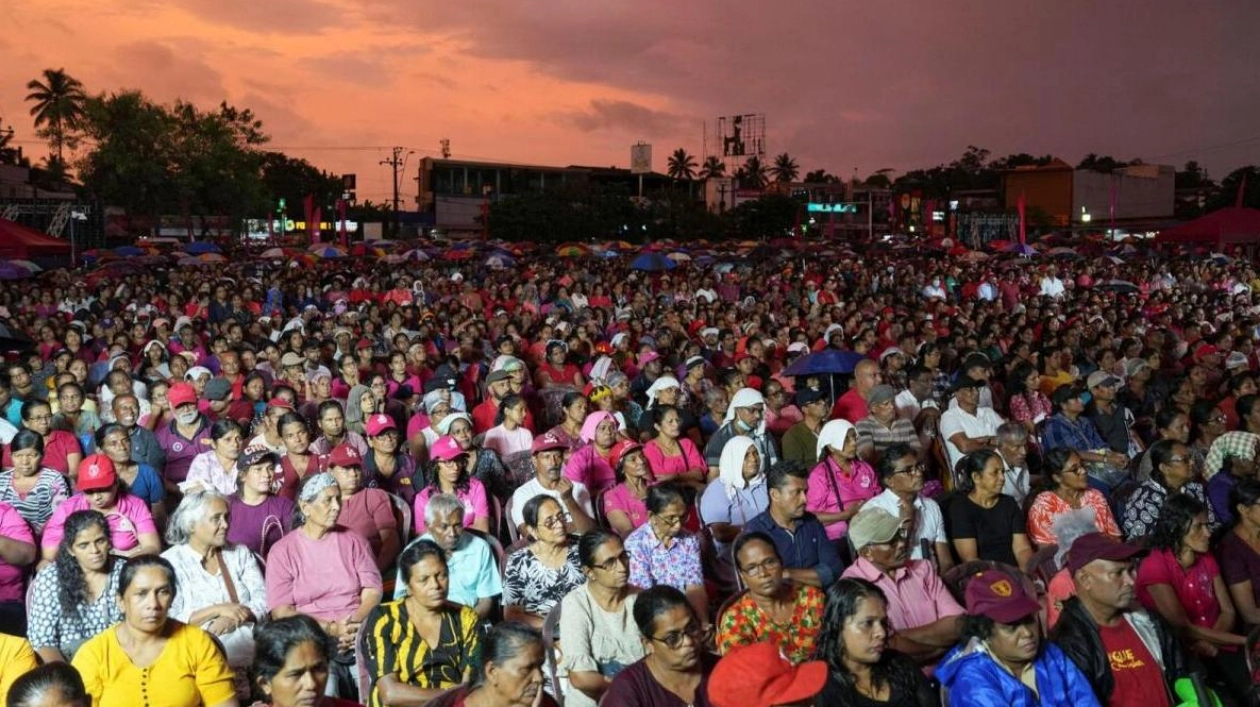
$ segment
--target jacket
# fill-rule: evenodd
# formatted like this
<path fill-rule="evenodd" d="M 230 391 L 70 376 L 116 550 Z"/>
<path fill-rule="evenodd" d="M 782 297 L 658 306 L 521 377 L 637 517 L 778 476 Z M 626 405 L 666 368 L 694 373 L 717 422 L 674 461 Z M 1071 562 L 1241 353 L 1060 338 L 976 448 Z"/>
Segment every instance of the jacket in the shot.
<path fill-rule="evenodd" d="M 1110 703 L 1115 684 L 1110 665 L 1096 623 L 1076 596 L 1065 601 L 1059 620 L 1051 634 L 1051 639 L 1081 671 L 1092 686 L 1098 700 L 1104 704 Z M 1160 666 L 1172 705 L 1180 702 L 1171 689 L 1176 679 L 1190 674 L 1195 668 L 1172 629 L 1162 619 L 1143 610 L 1134 610 L 1123 615 Z"/>
<path fill-rule="evenodd" d="M 1036 677 L 1037 694 L 997 662 L 979 639 L 973 639 L 952 649 L 936 668 L 935 675 L 948 690 L 949 707 L 1101 707 L 1086 677 L 1053 643 L 1044 643 L 1033 665 Z"/>

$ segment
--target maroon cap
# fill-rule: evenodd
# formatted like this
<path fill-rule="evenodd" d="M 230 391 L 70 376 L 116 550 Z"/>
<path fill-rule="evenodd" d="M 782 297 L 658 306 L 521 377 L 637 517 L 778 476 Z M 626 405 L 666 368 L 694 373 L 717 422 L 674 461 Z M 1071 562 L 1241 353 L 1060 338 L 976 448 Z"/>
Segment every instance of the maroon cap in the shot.
<path fill-rule="evenodd" d="M 563 450 L 568 448 L 568 444 L 563 441 L 560 437 L 553 433 L 549 432 L 534 438 L 531 450 L 531 454 L 537 454 L 541 452 L 552 450 Z"/>
<path fill-rule="evenodd" d="M 1093 532 L 1079 537 L 1073 542 L 1068 551 L 1067 564 L 1070 573 L 1074 574 L 1094 560 L 1105 560 L 1123 562 L 1142 552 L 1141 548 L 1120 541 L 1112 536 L 1099 532 Z"/>
<path fill-rule="evenodd" d="M 987 570 L 974 577 L 967 585 L 965 592 L 965 602 L 968 613 L 974 616 L 985 616 L 998 623 L 1011 624 L 1039 611 L 1040 605 L 1037 600 L 1029 596 L 1025 590 L 1023 583 L 1002 572 L 995 570 Z"/>
<path fill-rule="evenodd" d="M 363 459 L 358 450 L 348 444 L 341 444 L 332 450 L 329 456 L 329 465 L 346 468 L 351 467 L 362 467 L 363 463 Z"/>
<path fill-rule="evenodd" d="M 275 408 L 293 411 L 295 410 L 294 405 L 285 398 L 275 397 L 268 401 L 267 406 L 269 408 Z"/>

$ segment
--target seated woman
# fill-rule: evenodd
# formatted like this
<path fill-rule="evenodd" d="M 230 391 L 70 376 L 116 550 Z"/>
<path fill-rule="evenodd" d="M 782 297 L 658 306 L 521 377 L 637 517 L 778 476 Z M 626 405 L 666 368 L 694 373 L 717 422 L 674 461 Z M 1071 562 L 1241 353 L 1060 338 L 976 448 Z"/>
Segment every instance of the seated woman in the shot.
<path fill-rule="evenodd" d="M 233 684 L 233 674 L 215 641 L 202 629 L 186 625 L 169 617 L 170 608 L 177 595 L 176 573 L 164 558 L 153 556 L 139 556 L 125 561 L 121 575 L 116 598 L 122 612 L 122 622 L 87 641 L 75 655 L 72 664 L 83 677 L 86 690 L 96 707 L 131 707 L 150 703 L 150 692 L 160 697 L 161 704 L 176 707 L 233 707 L 237 705 Z"/>
<path fill-rule="evenodd" d="M 971 579 L 967 585 L 965 597 L 968 614 L 962 641 L 940 662 L 935 674 L 947 689 L 950 707 L 1099 707 L 1099 702 L 1089 682 L 1072 661 L 1053 643 L 1043 640 L 1039 619 L 1040 603 L 1005 573 L 990 569 Z"/>
<path fill-rule="evenodd" d="M 543 667 L 545 660 L 543 639 L 537 629 L 518 622 L 506 621 L 492 627 L 484 640 L 480 668 L 472 686 L 453 688 L 427 703 L 426 707 L 556 707 L 556 702 L 543 691 L 544 680 Z"/>
<path fill-rule="evenodd" d="M 500 402 L 495 425 L 484 434 L 482 446 L 494 452 L 505 462 L 529 456 L 533 439 L 533 433 L 524 426 L 528 408 L 524 397 L 514 393 L 509 393 Z"/>
<path fill-rule="evenodd" d="M 1141 483 L 1124 502 L 1121 523 L 1125 536 L 1130 539 L 1142 537 L 1153 532 L 1155 525 L 1170 495 L 1179 492 L 1193 497 L 1207 508 L 1209 523 L 1209 531 L 1214 531 L 1219 524 L 1209 504 L 1204 485 L 1196 480 L 1196 473 L 1186 444 L 1173 439 L 1165 439 L 1157 442 L 1148 449 L 1146 457 L 1151 463 L 1150 477 Z"/>
<path fill-rule="evenodd" d="M 604 513 L 610 527 L 623 539 L 648 520 L 646 500 L 650 486 L 656 479 L 641 444 L 630 440 L 621 440 L 614 447 L 610 455 L 610 461 L 614 467 L 618 483 L 605 492 L 602 500 Z"/>
<path fill-rule="evenodd" d="M 310 448 L 311 441 L 310 430 L 305 419 L 297 412 L 287 412 L 276 423 L 285 447 L 285 452 L 280 458 L 278 475 L 279 487 L 276 494 L 291 501 L 296 499 L 297 491 L 303 480 L 308 477 L 326 470 L 328 456 L 315 454 Z"/>
<path fill-rule="evenodd" d="M 718 617 L 716 643 L 718 652 L 724 654 L 737 647 L 765 641 L 772 642 L 794 665 L 813 658 L 818 633 L 821 629 L 825 594 L 816 587 L 796 583 L 784 577 L 782 561 L 772 539 L 762 532 L 751 532 L 741 536 L 735 541 L 733 551 L 736 567 L 747 591 Z"/>
<path fill-rule="evenodd" d="M 1150 539 L 1151 552 L 1140 562 L 1135 581 L 1136 597 L 1144 607 L 1160 616 L 1182 635 L 1185 643 L 1206 665 L 1209 678 L 1219 681 L 1237 699 L 1241 700 L 1251 685 L 1240 649 L 1246 642 L 1246 636 L 1235 632 L 1237 615 L 1217 562 L 1210 553 L 1210 533 L 1207 506 L 1197 499 L 1182 492 L 1166 498 Z"/>
<path fill-rule="evenodd" d="M 769 500 L 765 475 L 761 471 L 760 453 L 750 437 L 741 435 L 732 438 L 723 447 L 719 461 L 719 477 L 704 490 L 700 503 L 700 514 L 714 541 L 717 579 L 728 585 L 734 582 L 734 573 L 729 548 L 748 522 L 768 508 Z"/>
<path fill-rule="evenodd" d="M 652 465 L 654 471 L 662 477 L 676 480 L 698 490 L 704 489 L 707 481 L 708 471 L 703 455 L 693 440 L 685 436 L 683 412 L 675 406 L 662 404 L 645 411 L 641 419 L 640 428 L 648 428 L 651 439 L 645 444 L 644 451 Z M 675 380 L 675 386 L 672 390 L 677 394 L 678 388 Z M 650 426 L 643 424 L 642 420 L 650 421 Z"/>
<path fill-rule="evenodd" d="M 1121 534 L 1106 498 L 1099 490 L 1089 487 L 1087 470 L 1079 454 L 1068 448 L 1057 448 L 1046 452 L 1043 465 L 1043 476 L 1047 481 L 1047 489 L 1036 496 L 1029 510 L 1027 521 L 1028 536 L 1035 545 L 1042 547 L 1059 543 L 1054 531 L 1054 520 L 1063 513 L 1084 508 L 1090 508 L 1094 513 L 1097 530 L 1119 539 Z"/>
<path fill-rule="evenodd" d="M 706 685 L 718 658 L 704 649 L 713 633 L 696 614 L 685 595 L 673 587 L 661 585 L 642 592 L 636 599 L 633 615 L 641 636 L 645 657 L 622 670 L 613 680 L 602 703 L 622 707 L 666 707 L 679 704 L 709 707 Z"/>
<path fill-rule="evenodd" d="M 367 421 L 365 427 L 369 451 L 364 457 L 364 472 L 369 485 L 396 495 L 409 504 L 413 503 L 416 492 L 416 461 L 411 455 L 399 453 L 401 438 L 396 423 L 391 416 L 384 414 L 374 414 Z"/>
<path fill-rule="evenodd" d="M 648 522 L 627 536 L 625 546 L 630 559 L 630 584 L 641 590 L 664 584 L 674 588 L 685 594 L 705 626 L 709 626 L 708 611 L 708 597 L 703 574 L 700 539 L 683 528 L 688 509 L 680 485 L 668 483 L 651 487 L 648 492 L 647 505 L 649 516 Z"/>
<path fill-rule="evenodd" d="M 416 494 L 414 505 L 414 523 L 417 534 L 423 534 L 426 529 L 424 509 L 431 497 L 441 492 L 458 497 L 465 506 L 464 521 L 465 527 L 472 527 L 484 533 L 490 533 L 489 506 L 486 489 L 482 483 L 471 475 L 470 456 L 452 436 L 445 436 L 438 439 L 430 448 L 430 464 L 427 475 L 429 483 Z"/>
<path fill-rule="evenodd" d="M 820 462 L 810 471 L 806 508 L 825 526 L 828 538 L 835 542 L 842 542 L 850 519 L 859 511 L 864 503 L 882 492 L 877 476 L 871 465 L 857 456 L 858 436 L 855 426 L 847 420 L 839 419 L 825 423 L 819 434 L 816 450 Z"/>
<path fill-rule="evenodd" d="M 300 490 L 294 520 L 295 529 L 276 543 L 267 559 L 266 594 L 272 617 L 277 619 L 304 613 L 318 620 L 322 628 L 337 641 L 341 654 L 353 653 L 355 636 L 362 621 L 383 596 L 381 576 L 367 540 L 336 525 L 341 509 L 341 494 L 336 481 L 330 473 L 321 473 L 306 478 Z M 332 680 L 332 690 L 338 690 L 342 679 L 351 679 L 347 669 Z"/>
<path fill-rule="evenodd" d="M 256 649 L 251 674 L 258 692 L 264 696 L 269 707 L 357 707 L 357 703 L 325 696 L 332 662 L 337 653 L 337 644 L 319 625 L 317 621 L 307 616 L 299 615 L 268 622 L 259 626 L 254 635 Z"/>
<path fill-rule="evenodd" d="M 595 707 L 615 676 L 626 666 L 642 658 L 645 652 L 633 623 L 633 609 L 637 595 L 628 583 L 629 559 L 618 536 L 603 530 L 594 530 L 582 535 L 578 543 L 586 584 L 573 590 L 562 600 L 559 639 L 563 647 L 557 673 L 569 683 L 565 701 L 569 707 Z"/>
<path fill-rule="evenodd" d="M 49 520 L 41 540 L 42 564 L 52 563 L 57 554 L 66 521 L 73 512 L 92 509 L 104 515 L 110 526 L 111 552 L 124 557 L 159 553 L 161 549 L 160 537 L 147 504 L 141 499 L 128 493 L 119 482 L 112 462 L 106 455 L 94 454 L 83 460 L 75 486 L 78 493 L 59 505 Z"/>
<path fill-rule="evenodd" d="M 276 456 L 264 445 L 245 449 L 237 461 L 237 493 L 230 497 L 230 522 L 227 535 L 228 543 L 246 548 L 251 552 L 265 558 L 273 545 L 291 529 L 294 506 L 293 500 L 274 494 L 278 465 Z"/>
<path fill-rule="evenodd" d="M 891 707 L 935 707 L 941 703 L 914 661 L 888 647 L 890 632 L 887 613 L 887 603 L 881 590 L 864 579 L 842 578 L 827 588 L 822 627 L 818 636 L 816 656 L 828 664 L 828 679 L 814 704 L 843 707 L 872 707 L 876 705 Z"/>
<path fill-rule="evenodd" d="M 582 427 L 581 438 L 584 444 L 569 456 L 564 467 L 564 475 L 571 480 L 585 485 L 593 497 L 613 485 L 616 481 L 614 471 L 609 459 L 612 448 L 618 439 L 618 427 L 616 419 L 611 413 L 603 411 L 589 413 Z"/>
<path fill-rule="evenodd" d="M 107 423 L 98 430 L 96 436 L 97 449 L 109 457 L 114 464 L 116 474 L 123 485 L 131 495 L 139 497 L 147 503 L 156 525 L 160 528 L 165 525 L 166 517 L 165 501 L 166 491 L 158 470 L 152 466 L 132 459 L 132 440 L 127 429 L 116 423 Z"/>
<path fill-rule="evenodd" d="M 368 542 L 378 568 L 383 571 L 393 563 L 401 547 L 401 538 L 394 512 L 393 502 L 385 492 L 376 488 L 364 488 L 363 482 L 362 457 L 352 445 L 342 444 L 333 449 L 329 457 L 329 472 L 336 481 L 341 495 L 341 507 L 337 522 L 339 527 L 363 537 Z"/>
<path fill-rule="evenodd" d="M 959 460 L 955 476 L 958 480 L 958 494 L 949 506 L 947 530 L 961 562 L 976 560 L 998 561 L 1018 568 L 1024 567 L 1033 552 L 1026 533 L 1026 525 L 1023 514 L 1013 498 L 1002 494 L 1005 479 L 1001 457 L 993 450 L 980 450 L 968 454 Z"/>
<path fill-rule="evenodd" d="M 65 662 L 55 662 L 38 665 L 33 655 L 28 665 L 23 662 L 12 665 L 16 671 L 14 680 L 0 683 L 0 687 L 6 695 L 6 706 L 11 707 L 44 707 L 54 705 L 58 707 L 91 707 L 91 698 L 87 695 L 82 678 L 74 668 Z"/>
<path fill-rule="evenodd" d="M 38 558 L 36 541 L 26 522 L 10 504 L 0 502 L 0 632 L 16 636 L 26 636 L 26 610 L 24 604 L 25 579 Z M 5 656 L 0 651 L 0 660 Z"/>
<path fill-rule="evenodd" d="M 474 438 L 471 418 L 463 413 L 452 413 L 442 420 L 439 429 L 443 436 L 450 435 L 468 456 L 467 466 L 472 477 L 478 480 L 485 488 L 486 492 L 502 500 L 507 499 L 519 484 L 528 479 L 516 479 L 507 469 L 494 451 L 479 446 Z"/>
<path fill-rule="evenodd" d="M 170 607 L 170 615 L 177 620 L 203 629 L 217 637 L 225 652 L 229 666 L 242 675 L 249 666 L 254 654 L 253 627 L 266 617 L 267 608 L 264 578 L 253 555 L 247 548 L 228 544 L 229 500 L 214 490 L 198 490 L 184 496 L 172 517 L 165 536 L 171 548 L 161 554 L 174 568 L 180 591 Z"/>
<path fill-rule="evenodd" d="M 29 399 L 22 403 L 20 408 L 21 428 L 33 431 L 43 439 L 43 465 L 66 476 L 72 480 L 76 478 L 79 464 L 83 457 L 82 448 L 77 438 L 70 432 L 52 428 L 53 417 L 49 403 L 38 399 Z M 4 466 L 11 466 L 9 452 L 6 448 L 4 455 Z"/>
<path fill-rule="evenodd" d="M 574 588 L 585 583 L 586 577 L 581 571 L 576 538 L 568 534 L 567 517 L 565 511 L 555 499 L 546 495 L 539 495 L 529 500 L 522 509 L 525 529 L 532 542 L 508 556 L 504 572 L 503 591 L 504 616 L 506 620 L 523 622 L 540 629 L 548 613 Z"/>
<path fill-rule="evenodd" d="M 190 464 L 187 478 L 180 486 L 185 493 L 197 488 L 214 489 L 225 495 L 230 495 L 236 493 L 236 464 L 244 445 L 244 434 L 239 424 L 231 420 L 219 419 L 212 424 L 210 430 L 210 449 L 196 456 Z"/>
<path fill-rule="evenodd" d="M 409 544 L 399 559 L 400 574 L 409 591 L 406 598 L 377 605 L 365 620 L 364 636 L 368 674 L 372 682 L 370 695 L 362 697 L 370 707 L 384 707 L 388 705 L 423 704 L 448 688 L 470 683 L 480 652 L 480 620 L 474 609 L 447 601 L 449 583 L 447 562 L 442 548 L 428 539 Z"/>
<path fill-rule="evenodd" d="M 34 534 L 40 535 L 56 507 L 70 495 L 68 486 L 63 475 L 42 465 L 43 439 L 34 431 L 22 429 L 18 431 L 9 444 L 12 467 L 0 473 L 0 501 L 13 507 L 27 523 Z"/>
<path fill-rule="evenodd" d="M 1225 533 L 1218 544 L 1217 557 L 1221 572 L 1246 633 L 1260 625 L 1260 482 L 1255 479 L 1245 479 L 1238 482 L 1230 492 L 1231 505 L 1236 522 L 1229 532 Z"/>

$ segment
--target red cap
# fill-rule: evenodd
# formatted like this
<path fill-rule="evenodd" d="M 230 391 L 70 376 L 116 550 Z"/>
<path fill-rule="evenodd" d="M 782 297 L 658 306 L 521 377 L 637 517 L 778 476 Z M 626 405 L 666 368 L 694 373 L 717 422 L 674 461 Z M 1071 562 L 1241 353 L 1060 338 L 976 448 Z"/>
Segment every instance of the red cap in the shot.
<path fill-rule="evenodd" d="M 172 410 L 184 405 L 197 402 L 197 395 L 194 388 L 189 383 L 177 383 L 169 387 L 167 398 Z"/>
<path fill-rule="evenodd" d="M 1201 344 L 1194 349 L 1193 354 L 1194 361 L 1201 361 L 1202 359 L 1219 353 L 1219 349 L 1211 344 Z"/>
<path fill-rule="evenodd" d="M 362 339 L 357 342 L 356 349 L 359 350 L 366 349 L 370 349 L 374 346 L 371 341 L 366 339 Z"/>
<path fill-rule="evenodd" d="M 106 489 L 115 485 L 117 481 L 115 467 L 111 459 L 103 454 L 92 454 L 82 460 L 79 467 L 76 484 L 76 490 L 83 491 Z"/>
<path fill-rule="evenodd" d="M 294 405 L 285 398 L 276 397 L 269 400 L 266 407 L 283 409 L 292 411 L 295 410 Z"/>
<path fill-rule="evenodd" d="M 332 450 L 329 456 L 329 465 L 346 468 L 351 467 L 361 467 L 363 463 L 362 457 L 356 448 L 348 444 L 341 444 Z"/>
<path fill-rule="evenodd" d="M 376 414 L 369 417 L 365 424 L 365 428 L 366 434 L 370 437 L 375 437 L 380 435 L 389 430 L 397 430 L 397 425 L 391 416 L 383 414 Z"/>
<path fill-rule="evenodd" d="M 447 435 L 441 437 L 435 441 L 430 451 L 430 458 L 439 461 L 450 461 L 458 458 L 467 453 L 452 436 Z"/>
<path fill-rule="evenodd" d="M 1121 541 L 1113 537 L 1100 532 L 1093 532 L 1081 536 L 1075 540 L 1069 548 L 1067 556 L 1067 565 L 1069 572 L 1073 574 L 1095 560 L 1105 560 L 1119 562 L 1124 562 L 1141 553 L 1141 548 Z"/>
<path fill-rule="evenodd" d="M 624 439 L 613 445 L 609 455 L 609 462 L 612 467 L 616 469 L 624 457 L 631 452 L 642 449 L 642 445 L 632 440 Z"/>
<path fill-rule="evenodd" d="M 551 432 L 548 432 L 534 438 L 531 449 L 531 454 L 537 454 L 544 451 L 557 450 L 564 450 L 568 448 L 568 444 Z"/>
<path fill-rule="evenodd" d="M 1039 611 L 1040 605 L 1037 600 L 1029 596 L 1021 582 L 1002 572 L 995 570 L 988 570 L 971 579 L 965 590 L 965 602 L 968 613 L 974 616 L 985 616 L 998 623 L 1011 624 Z"/>
<path fill-rule="evenodd" d="M 829 670 L 823 661 L 810 661 L 794 666 L 772 642 L 761 642 L 734 648 L 718 661 L 707 684 L 708 699 L 716 707 L 764 707 L 802 703 L 817 695 L 825 685 Z"/>

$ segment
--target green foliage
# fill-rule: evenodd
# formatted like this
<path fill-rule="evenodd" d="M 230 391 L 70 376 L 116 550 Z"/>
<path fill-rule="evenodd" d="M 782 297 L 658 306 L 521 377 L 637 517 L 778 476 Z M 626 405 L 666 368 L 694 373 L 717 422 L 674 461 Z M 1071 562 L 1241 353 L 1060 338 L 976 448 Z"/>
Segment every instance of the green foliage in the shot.
<path fill-rule="evenodd" d="M 47 139 L 51 150 L 63 168 L 65 164 L 63 151 L 66 146 L 72 149 L 76 146 L 76 137 L 84 116 L 84 108 L 87 98 L 81 82 L 67 74 L 64 69 L 44 69 L 41 80 L 30 80 L 26 87 L 30 91 L 25 100 L 33 104 L 30 110 L 39 137 Z"/>
<path fill-rule="evenodd" d="M 807 172 L 802 180 L 806 183 L 838 183 L 842 180 L 838 177 L 829 173 L 824 168 Z M 883 178 L 887 181 L 886 177 Z"/>
<path fill-rule="evenodd" d="M 279 198 L 285 199 L 289 213 L 301 213 L 303 201 L 308 194 L 315 194 L 315 203 L 325 208 L 334 205 L 344 191 L 339 177 L 319 169 L 305 160 L 291 157 L 278 152 L 267 151 L 261 155 L 261 187 L 267 201 L 266 210 L 275 211 Z M 376 206 L 369 203 L 364 206 Z"/>
<path fill-rule="evenodd" d="M 698 175 L 701 179 L 716 178 L 724 177 L 726 173 L 726 164 L 719 158 L 713 155 L 706 157 Z"/>
<path fill-rule="evenodd" d="M 1222 180 L 1219 188 L 1209 199 L 1206 211 L 1209 212 L 1221 208 L 1237 206 L 1240 187 L 1242 190 L 1242 200 L 1241 206 L 1251 208 L 1260 208 L 1260 167 L 1253 165 L 1249 165 L 1233 171 Z"/>
<path fill-rule="evenodd" d="M 748 158 L 744 165 L 737 170 L 734 176 L 739 188 L 754 189 L 764 189 L 769 181 L 767 169 L 758 156 L 754 155 Z"/>
<path fill-rule="evenodd" d="M 731 235 L 740 238 L 773 238 L 783 236 L 794 226 L 801 204 L 791 197 L 775 194 L 768 194 L 759 199 L 741 203 L 727 213 Z"/>

